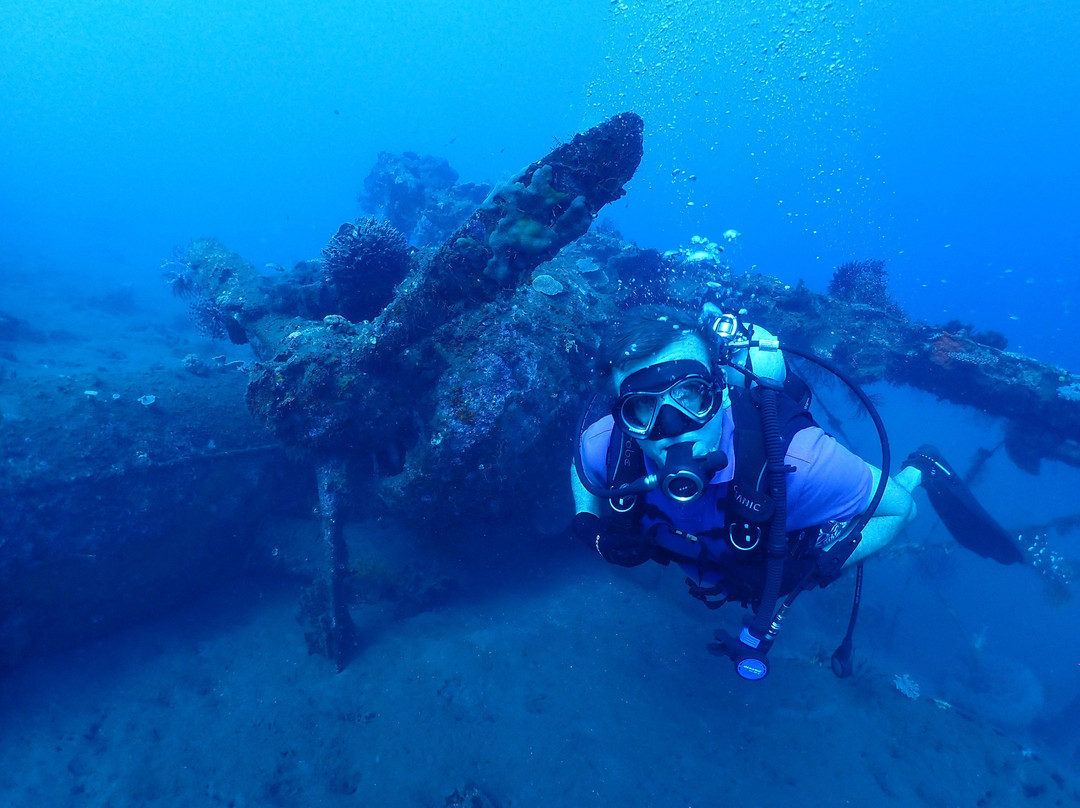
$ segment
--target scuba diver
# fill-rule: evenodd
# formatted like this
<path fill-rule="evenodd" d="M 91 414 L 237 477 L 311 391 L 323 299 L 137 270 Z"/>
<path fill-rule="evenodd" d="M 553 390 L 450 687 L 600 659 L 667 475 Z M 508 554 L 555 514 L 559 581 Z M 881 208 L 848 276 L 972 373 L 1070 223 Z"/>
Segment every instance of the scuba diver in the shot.
<path fill-rule="evenodd" d="M 911 492 L 922 484 L 945 524 L 965 547 L 1006 564 L 1024 560 L 1016 543 L 977 503 L 958 476 L 933 447 L 921 447 L 905 461 L 900 472 L 889 478 L 889 450 L 882 423 L 869 399 L 840 369 L 812 354 L 781 343 L 761 327 L 742 322 L 709 303 L 699 318 L 670 307 L 644 306 L 627 313 L 615 327 L 600 356 L 614 402 L 608 414 L 589 424 L 588 410 L 579 432 L 571 478 L 575 504 L 573 533 L 611 563 L 633 567 L 650 560 L 677 565 L 686 573 L 690 594 L 714 609 L 732 600 L 754 610 L 737 638 L 717 630 L 710 651 L 731 658 L 740 677 L 761 680 L 769 671 L 768 653 L 789 607 L 800 592 L 832 583 L 848 567 L 857 567 L 856 594 L 847 634 L 831 660 L 837 676 L 851 675 L 851 641 L 861 593 L 862 561 L 891 542 L 917 514 Z M 850 386 L 873 418 L 882 444 L 882 472 L 847 449 L 817 425 L 809 412 L 810 390 L 787 364 L 787 352 L 821 364 Z"/>

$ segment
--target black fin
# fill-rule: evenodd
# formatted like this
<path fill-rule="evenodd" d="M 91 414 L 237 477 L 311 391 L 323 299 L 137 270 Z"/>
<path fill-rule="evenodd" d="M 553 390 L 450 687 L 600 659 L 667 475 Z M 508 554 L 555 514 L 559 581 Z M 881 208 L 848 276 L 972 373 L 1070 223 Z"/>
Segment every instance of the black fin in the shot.
<path fill-rule="evenodd" d="M 947 529 L 959 544 L 981 556 L 1006 565 L 1024 562 L 1024 557 L 1017 542 L 975 499 L 966 485 L 933 446 L 922 446 L 911 455 L 902 465 L 918 467 L 922 473 L 921 485 L 926 490 L 932 506 Z"/>

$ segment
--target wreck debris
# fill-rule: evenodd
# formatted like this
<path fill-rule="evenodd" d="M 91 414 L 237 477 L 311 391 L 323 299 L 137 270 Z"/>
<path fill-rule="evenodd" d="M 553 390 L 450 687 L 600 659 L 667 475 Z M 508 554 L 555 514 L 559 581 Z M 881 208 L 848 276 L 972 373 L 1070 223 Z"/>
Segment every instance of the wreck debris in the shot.
<path fill-rule="evenodd" d="M 251 375 L 247 401 L 254 416 L 286 444 L 312 451 L 374 447 L 384 471 L 408 470 L 405 477 L 388 481 L 382 494 L 393 500 L 435 468 L 467 469 L 510 449 L 505 438 L 523 426 L 553 439 L 569 420 L 605 322 L 621 308 L 640 302 L 696 302 L 706 284 L 725 287 L 730 311 L 743 310 L 791 343 L 819 351 L 850 370 L 859 380 L 909 384 L 1010 420 L 1008 452 L 1022 467 L 1034 472 L 1043 456 L 1080 464 L 1076 408 L 1069 400 L 1076 380 L 1064 372 L 974 340 L 966 330 L 951 331 L 907 320 L 886 295 L 884 264 L 872 261 L 853 262 L 837 270 L 835 295 L 823 295 L 761 275 L 733 273 L 722 265 L 720 248 L 700 237 L 690 249 L 665 254 L 639 249 L 610 234 L 593 233 L 566 251 L 601 205 L 617 197 L 641 155 L 641 120 L 629 113 L 614 118 L 563 145 L 496 188 L 438 249 L 415 253 L 409 273 L 388 305 L 371 322 L 353 322 L 337 316 L 314 319 L 311 310 L 286 304 L 295 274 L 261 280 L 244 261 L 213 242 L 192 245 L 199 289 L 215 288 L 214 301 L 246 329 L 263 361 Z M 382 163 L 406 166 L 409 194 L 387 182 L 386 169 L 366 183 L 369 206 L 394 213 L 398 228 L 414 233 L 427 212 L 421 204 L 423 176 L 435 176 L 439 194 L 454 196 L 451 168 L 424 158 L 379 156 Z M 548 295 L 565 288 L 544 307 L 520 297 L 520 278 L 532 276 L 531 288 Z M 485 485 L 507 482 L 489 463 L 483 476 Z M 546 410 L 546 417 L 529 420 L 522 413 Z"/>
<path fill-rule="evenodd" d="M 375 356 L 386 357 L 428 334 L 466 308 L 473 308 L 496 297 L 499 292 L 517 287 L 519 277 L 557 254 L 561 249 L 584 234 L 602 207 L 621 197 L 643 154 L 643 121 L 635 113 L 618 114 L 559 147 L 493 190 L 483 204 L 450 236 L 429 262 L 420 264 L 374 324 Z"/>
<path fill-rule="evenodd" d="M 281 447 L 253 422 L 242 402 L 245 380 L 239 373 L 181 376 L 163 361 L 151 369 L 104 368 L 72 374 L 21 373 L 17 387 L 7 384 L 0 408 L 0 444 L 4 451 L 4 473 L 0 475 L 0 673 L 36 654 L 73 646 L 170 610 L 223 577 L 237 574 L 259 534 L 259 514 L 299 507 L 306 478 Z M 158 403 L 146 407 L 138 400 L 148 388 L 156 391 Z M 90 401 L 81 393 L 89 388 L 99 391 Z"/>
<path fill-rule="evenodd" d="M 1037 474 L 1042 459 L 1052 459 L 1080 467 L 1080 403 L 1060 394 L 1080 378 L 1060 368 L 979 342 L 962 332 L 952 333 L 927 323 L 909 320 L 898 313 L 811 292 L 801 284 L 791 289 L 769 275 L 725 273 L 720 277 L 735 308 L 747 308 L 749 320 L 768 324 L 769 329 L 794 345 L 811 349 L 839 363 L 862 383 L 880 381 L 913 386 L 952 402 L 970 407 L 1008 421 L 1005 447 L 1011 459 L 1023 470 Z"/>
<path fill-rule="evenodd" d="M 344 492 L 347 475 L 346 466 L 341 460 L 325 460 L 316 469 L 321 534 L 324 548 L 327 553 L 324 584 L 320 588 L 326 595 L 324 623 L 325 653 L 335 662 L 338 672 L 344 671 L 355 640 L 355 630 L 344 593 L 345 577 L 348 571 L 348 552 L 343 533 L 339 504 Z"/>
<path fill-rule="evenodd" d="M 228 324 L 226 330 L 241 329 L 261 360 L 251 374 L 246 398 L 250 412 L 287 446 L 305 451 L 318 471 L 324 542 L 328 548 L 327 575 L 308 596 L 306 610 L 326 636 L 312 644 L 343 666 L 352 631 L 341 593 L 348 560 L 336 526 L 338 503 L 350 466 L 338 460 L 345 451 L 373 451 L 398 472 L 402 446 L 417 444 L 418 424 L 441 366 L 433 346 L 420 344 L 437 330 L 491 305 L 517 287 L 521 278 L 585 233 L 602 206 L 622 195 L 642 156 L 642 118 L 632 113 L 622 113 L 573 138 L 492 190 L 484 201 L 435 253 L 416 257 L 393 299 L 369 322 L 360 318 L 375 314 L 374 299 L 346 306 L 341 296 L 342 279 L 357 280 L 356 267 L 403 254 L 404 242 L 392 227 L 367 221 L 341 227 L 324 254 L 324 276 L 335 286 L 340 310 L 319 320 L 306 319 L 296 297 L 279 291 L 290 276 L 263 277 L 248 263 L 213 241 L 196 242 L 189 248 L 184 270 L 172 272 Z M 497 428 L 493 420 L 481 423 L 485 432 Z"/>
<path fill-rule="evenodd" d="M 406 235 L 410 244 L 417 247 L 442 244 L 480 205 L 491 191 L 491 185 L 458 182 L 459 175 L 445 159 L 408 152 L 400 154 L 380 152 L 375 165 L 365 179 L 358 200 L 367 211 L 387 220 Z"/>

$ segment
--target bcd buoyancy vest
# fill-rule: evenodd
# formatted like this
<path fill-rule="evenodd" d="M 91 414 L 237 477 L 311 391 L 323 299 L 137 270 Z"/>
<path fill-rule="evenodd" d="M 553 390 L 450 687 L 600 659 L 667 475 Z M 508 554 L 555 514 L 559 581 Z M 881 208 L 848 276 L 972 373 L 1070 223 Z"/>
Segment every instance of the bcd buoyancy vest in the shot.
<path fill-rule="evenodd" d="M 707 555 L 700 542 L 698 557 L 678 554 L 664 547 L 658 547 L 653 558 L 664 565 L 672 561 L 698 569 L 697 581 L 687 578 L 690 594 L 715 608 L 730 600 L 757 607 L 765 581 L 765 541 L 774 510 L 766 472 L 766 449 L 761 416 L 757 401 L 757 388 L 729 388 L 733 424 L 734 477 L 728 485 L 726 496 L 716 502 L 724 511 L 722 526 L 697 533 L 698 538 L 722 539 L 732 548 L 719 559 Z M 836 527 L 832 525 L 806 528 L 787 532 L 789 553 L 783 574 L 782 595 L 799 588 L 825 585 L 835 579 L 849 551 L 830 558 L 828 566 L 822 566 L 819 542 L 822 531 Z M 790 376 L 777 399 L 782 449 L 785 455 L 796 432 L 817 425 L 808 409 L 810 397 L 807 386 L 796 376 Z M 647 515 L 654 531 L 661 524 L 677 534 L 681 530 L 663 510 L 639 496 L 610 500 L 603 510 L 610 529 L 624 531 L 645 529 L 642 521 Z M 608 483 L 612 488 L 645 475 L 645 456 L 637 443 L 616 425 L 612 433 L 607 456 Z M 702 586 L 707 569 L 719 573 L 723 586 Z"/>

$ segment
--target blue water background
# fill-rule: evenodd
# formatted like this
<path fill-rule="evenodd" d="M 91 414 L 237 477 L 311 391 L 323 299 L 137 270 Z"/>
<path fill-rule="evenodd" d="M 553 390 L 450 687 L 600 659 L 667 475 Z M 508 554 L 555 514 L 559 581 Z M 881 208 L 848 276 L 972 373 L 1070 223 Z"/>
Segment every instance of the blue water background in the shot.
<path fill-rule="evenodd" d="M 954 317 L 1007 334 L 1014 348 L 1076 370 L 1080 365 L 1073 317 L 1079 288 L 1076 183 L 1080 175 L 1080 76 L 1073 51 L 1080 36 L 1080 7 L 1068 0 L 969 2 L 644 2 L 480 0 L 476 2 L 176 2 L 7 0 L 0 22 L 0 236 L 6 252 L 45 258 L 88 277 L 151 279 L 162 256 L 192 237 L 215 235 L 256 263 L 285 264 L 315 256 L 339 223 L 358 214 L 355 194 L 380 149 L 445 155 L 467 181 L 497 181 L 576 132 L 624 108 L 642 113 L 647 125 L 646 156 L 625 200 L 610 211 L 627 236 L 645 245 L 670 249 L 698 233 L 717 239 L 730 228 L 742 234 L 728 254 L 733 264 L 824 287 L 836 264 L 854 258 L 886 258 L 895 295 L 912 315 L 942 322 Z"/>
<path fill-rule="evenodd" d="M 192 237 L 215 236 L 259 266 L 314 258 L 340 223 L 361 214 L 356 195 L 379 150 L 413 151 L 446 157 L 467 181 L 499 181 L 612 112 L 637 110 L 646 120 L 645 156 L 640 171 L 609 214 L 630 240 L 663 249 L 678 247 L 698 233 L 719 241 L 729 228 L 741 234 L 725 246 L 733 268 L 756 269 L 824 292 L 835 265 L 851 259 L 886 258 L 892 293 L 910 315 L 938 322 L 956 318 L 1007 334 L 1013 349 L 1079 371 L 1077 342 L 1080 92 L 1075 50 L 1080 38 L 1080 6 L 1072 0 L 965 2 L 661 2 L 589 0 L 432 2 L 119 2 L 6 0 L 0 20 L 0 245 L 4 253 L 83 280 L 88 293 L 126 282 L 156 290 L 167 303 L 157 270 L 161 260 Z M 1039 672 L 1049 707 L 1062 707 L 1079 692 L 1075 632 L 1077 605 L 1058 610 L 1043 601 L 1041 582 L 1029 569 L 1002 568 L 968 554 L 925 565 L 907 558 L 893 575 L 879 568 L 863 630 L 880 630 L 898 610 L 908 622 L 874 663 L 921 678 L 929 691 L 946 696 L 972 651 L 989 643 L 996 655 Z M 965 467 L 975 448 L 1000 442 L 1001 424 L 910 391 L 887 395 L 884 410 L 899 457 L 928 439 Z M 1019 473 L 999 452 L 977 491 L 1009 527 L 1076 512 L 1076 471 L 1050 465 L 1039 478 Z M 914 539 L 940 546 L 948 541 L 939 529 Z M 856 447 L 873 458 L 873 442 Z"/>

